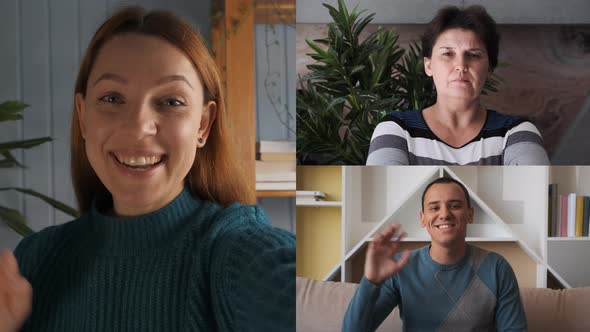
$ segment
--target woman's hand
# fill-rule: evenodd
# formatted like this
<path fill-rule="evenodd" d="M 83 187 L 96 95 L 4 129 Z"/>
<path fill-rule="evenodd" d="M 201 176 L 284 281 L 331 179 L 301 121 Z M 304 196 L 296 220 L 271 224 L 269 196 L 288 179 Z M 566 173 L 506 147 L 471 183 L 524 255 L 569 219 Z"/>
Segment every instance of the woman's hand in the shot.
<path fill-rule="evenodd" d="M 31 311 L 32 301 L 32 288 L 29 282 L 25 278 L 20 275 L 17 261 L 11 251 L 7 250 L 0 251 L 0 332 L 13 332 L 18 331 L 29 315 Z"/>
<path fill-rule="evenodd" d="M 382 232 L 378 233 L 369 244 L 366 255 L 365 266 L 365 277 L 374 284 L 379 285 L 384 281 L 398 273 L 407 263 L 410 256 L 410 252 L 406 250 L 397 262 L 393 258 L 399 248 L 401 243 L 401 239 L 407 235 L 405 231 L 392 241 L 390 240 L 398 231 L 402 227 L 398 223 L 385 228 Z"/>

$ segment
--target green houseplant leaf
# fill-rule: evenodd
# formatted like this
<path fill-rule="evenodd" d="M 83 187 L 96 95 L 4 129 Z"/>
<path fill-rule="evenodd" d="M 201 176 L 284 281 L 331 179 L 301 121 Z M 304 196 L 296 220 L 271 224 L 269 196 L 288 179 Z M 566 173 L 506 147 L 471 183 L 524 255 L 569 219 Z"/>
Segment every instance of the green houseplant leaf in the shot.
<path fill-rule="evenodd" d="M 11 151 L 15 149 L 29 149 L 51 141 L 51 137 L 42 137 L 30 139 L 6 142 L 0 142 L 0 156 L 3 157 L 0 161 L 0 168 L 11 168 L 15 167 L 22 168 L 26 168 L 26 166 L 19 162 Z M 7 225 L 20 235 L 25 236 L 34 233 L 32 229 L 26 225 L 26 220 L 19 210 L 10 207 L 0 206 L 0 219 Z M 7 191 L 15 191 L 38 198 L 45 202 L 54 208 L 63 212 L 75 218 L 79 217 L 79 212 L 75 209 L 59 201 L 31 189 L 14 187 L 8 187 L 4 188 L 0 188 L 0 192 Z M 22 113 L 28 104 L 18 101 L 7 101 L 0 104 L 0 121 L 11 121 L 23 119 Z"/>

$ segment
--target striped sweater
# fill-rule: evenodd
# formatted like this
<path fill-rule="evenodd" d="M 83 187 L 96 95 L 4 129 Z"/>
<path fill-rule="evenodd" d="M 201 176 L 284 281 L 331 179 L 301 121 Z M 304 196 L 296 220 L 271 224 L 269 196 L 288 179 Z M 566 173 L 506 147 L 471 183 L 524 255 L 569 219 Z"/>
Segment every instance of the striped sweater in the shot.
<path fill-rule="evenodd" d="M 281 331 L 295 331 L 295 239 L 292 234 L 269 226 L 262 208 L 235 204 L 225 207 L 195 198 L 185 189 L 173 202 L 159 210 L 142 216 L 126 218 L 115 218 L 104 214 L 110 205 L 110 199 L 96 201 L 91 211 L 78 219 L 62 225 L 49 227 L 24 239 L 15 251 L 21 273 L 33 286 L 33 301 L 32 312 L 21 331 Z"/>
<path fill-rule="evenodd" d="M 506 115 L 494 111 L 488 110 L 484 126 L 477 136 L 461 147 L 454 147 L 450 146 L 437 137 L 430 129 L 423 118 L 421 110 L 399 112 L 390 112 L 376 128 L 372 137 L 367 161 L 367 165 L 546 165 L 550 162 L 542 144 L 542 138 L 537 128 L 529 121 L 522 117 Z"/>

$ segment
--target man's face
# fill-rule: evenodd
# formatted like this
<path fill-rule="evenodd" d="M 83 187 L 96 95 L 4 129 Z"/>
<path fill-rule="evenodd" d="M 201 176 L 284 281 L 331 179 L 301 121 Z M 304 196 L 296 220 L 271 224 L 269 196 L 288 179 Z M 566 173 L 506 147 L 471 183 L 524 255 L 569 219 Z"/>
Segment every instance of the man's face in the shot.
<path fill-rule="evenodd" d="M 431 186 L 425 194 L 423 210 L 420 214 L 421 227 L 425 227 L 432 238 L 432 242 L 444 247 L 451 247 L 465 242 L 467 224 L 473 222 L 474 209 L 468 206 L 464 192 L 458 184 L 452 183 L 438 183 Z"/>

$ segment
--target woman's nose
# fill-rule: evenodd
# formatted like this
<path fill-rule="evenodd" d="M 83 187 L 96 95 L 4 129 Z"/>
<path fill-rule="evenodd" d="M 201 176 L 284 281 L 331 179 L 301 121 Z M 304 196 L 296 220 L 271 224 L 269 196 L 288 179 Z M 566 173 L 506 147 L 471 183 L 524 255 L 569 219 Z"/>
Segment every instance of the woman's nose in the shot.
<path fill-rule="evenodd" d="M 149 104 L 150 103 L 143 103 L 140 105 L 138 105 L 134 108 L 129 110 L 129 116 L 126 123 L 125 128 L 134 136 L 140 139 L 145 136 L 154 136 L 157 132 L 157 121 L 155 112 Z"/>

